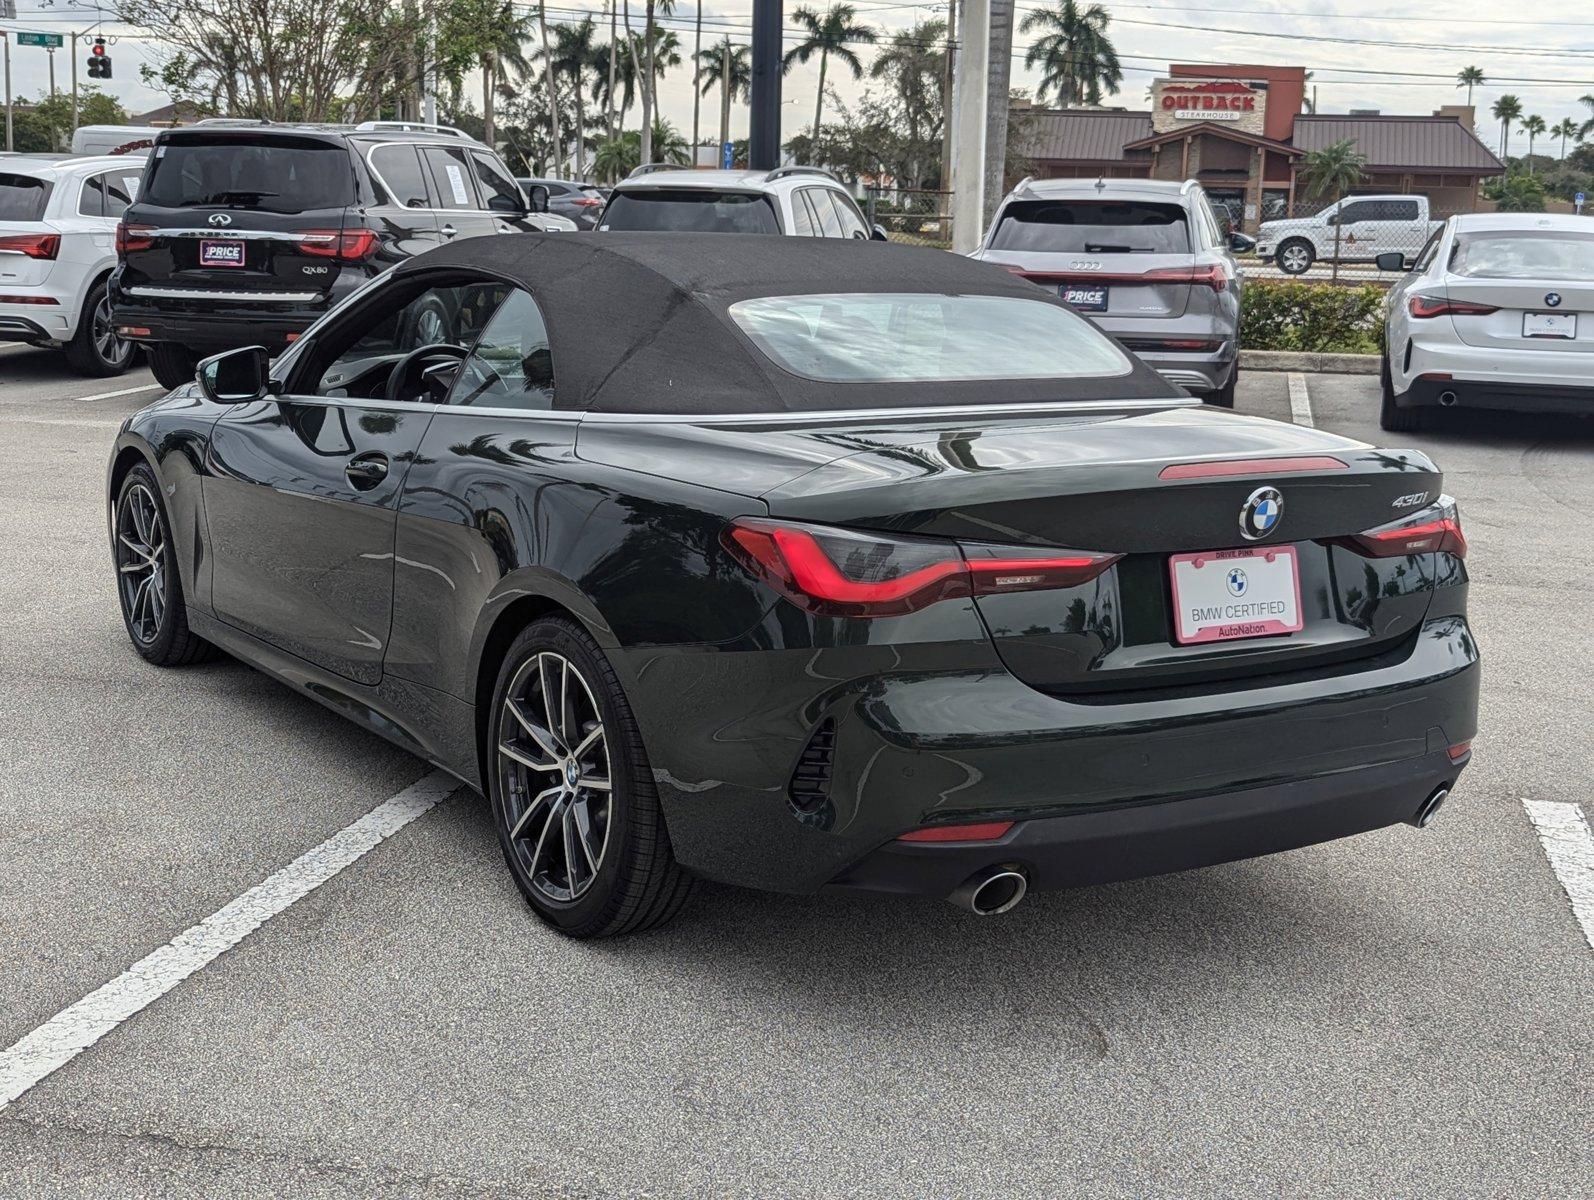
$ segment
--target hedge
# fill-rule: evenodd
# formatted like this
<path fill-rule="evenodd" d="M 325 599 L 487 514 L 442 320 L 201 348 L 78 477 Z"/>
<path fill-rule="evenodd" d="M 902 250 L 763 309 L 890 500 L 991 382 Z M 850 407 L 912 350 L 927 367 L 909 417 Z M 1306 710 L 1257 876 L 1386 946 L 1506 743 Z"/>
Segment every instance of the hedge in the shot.
<path fill-rule="evenodd" d="M 1251 279 L 1245 283 L 1239 342 L 1244 349 L 1339 353 L 1381 353 L 1387 291 L 1376 285 L 1349 285 Z"/>

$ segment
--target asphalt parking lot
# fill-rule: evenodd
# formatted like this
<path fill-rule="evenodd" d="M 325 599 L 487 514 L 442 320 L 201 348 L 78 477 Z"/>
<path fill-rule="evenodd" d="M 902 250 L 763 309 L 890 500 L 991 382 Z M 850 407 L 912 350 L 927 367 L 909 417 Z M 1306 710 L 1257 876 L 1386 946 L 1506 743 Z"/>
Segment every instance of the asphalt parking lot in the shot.
<path fill-rule="evenodd" d="M 710 886 L 664 931 L 605 943 L 571 944 L 542 927 L 514 891 L 481 799 L 460 789 L 0 1109 L 0 1195 L 586 1196 L 1558 1196 L 1588 1194 L 1594 956 L 1524 802 L 1582 806 L 1594 771 L 1593 422 L 1481 418 L 1398 439 L 1434 454 L 1461 504 L 1471 551 L 1473 621 L 1487 669 L 1474 762 L 1439 822 L 1198 872 L 1032 899 L 1007 917 L 979 921 L 936 901 L 776 897 Z M 121 417 L 157 394 L 147 373 L 84 382 L 46 351 L 3 349 L 0 368 L 0 1051 L 426 774 L 427 767 L 231 660 L 173 672 L 148 667 L 125 643 L 102 526 L 105 451 Z M 1239 408 L 1380 442 L 1375 378 L 1257 375 L 1242 379 Z"/>

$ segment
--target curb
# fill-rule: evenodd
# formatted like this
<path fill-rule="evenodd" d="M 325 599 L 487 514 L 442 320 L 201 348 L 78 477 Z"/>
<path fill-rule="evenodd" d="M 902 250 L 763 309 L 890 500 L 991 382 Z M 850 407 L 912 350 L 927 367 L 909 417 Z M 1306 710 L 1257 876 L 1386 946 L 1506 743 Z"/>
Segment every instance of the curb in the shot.
<path fill-rule="evenodd" d="M 1380 371 L 1381 356 L 1370 354 L 1324 353 L 1253 350 L 1242 349 L 1238 360 L 1243 369 L 1259 371 L 1278 371 L 1343 374 L 1376 375 Z"/>

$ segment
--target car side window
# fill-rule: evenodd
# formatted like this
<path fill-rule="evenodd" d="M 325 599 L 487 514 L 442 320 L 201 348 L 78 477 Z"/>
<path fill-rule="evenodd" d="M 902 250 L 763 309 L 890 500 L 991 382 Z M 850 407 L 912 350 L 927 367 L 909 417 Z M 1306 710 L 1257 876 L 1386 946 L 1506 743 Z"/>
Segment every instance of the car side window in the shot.
<path fill-rule="evenodd" d="M 1432 234 L 1420 252 L 1413 266 L 1413 272 L 1424 272 L 1431 265 L 1436 255 L 1443 232 L 1442 228 Z"/>
<path fill-rule="evenodd" d="M 792 198 L 793 232 L 795 236 L 813 237 L 819 235 L 817 220 L 805 194 L 806 189 L 793 193 Z"/>
<path fill-rule="evenodd" d="M 1404 221 L 1416 221 L 1419 217 L 1419 207 L 1416 201 L 1390 201 L 1384 206 L 1389 210 L 1382 219 Z"/>
<path fill-rule="evenodd" d="M 1203 240 L 1208 248 L 1218 248 L 1224 246 L 1225 240 L 1221 230 L 1221 225 L 1216 216 L 1207 197 L 1201 193 L 1196 193 L 1194 208 L 1198 219 L 1196 225 L 1203 233 Z"/>
<path fill-rule="evenodd" d="M 414 208 L 428 208 L 430 204 L 424 173 L 415 148 L 412 144 L 394 144 L 375 147 L 370 160 L 381 181 L 385 183 L 393 203 L 401 207 Z"/>
<path fill-rule="evenodd" d="M 88 177 L 83 181 L 77 210 L 79 215 L 97 217 L 104 216 L 104 189 L 105 177 L 97 175 Z"/>
<path fill-rule="evenodd" d="M 516 288 L 496 311 L 457 374 L 449 400 L 452 405 L 533 410 L 551 410 L 554 400 L 554 372 L 546 325 L 533 296 Z"/>
<path fill-rule="evenodd" d="M 433 184 L 435 207 L 447 210 L 473 210 L 480 207 L 472 179 L 473 173 L 467 154 L 462 148 L 434 146 L 420 147 L 421 157 L 429 169 Z"/>
<path fill-rule="evenodd" d="M 137 198 L 141 174 L 136 171 L 113 171 L 101 177 L 103 182 L 104 216 L 114 218 L 120 217 Z"/>
<path fill-rule="evenodd" d="M 520 213 L 526 211 L 526 200 L 518 185 L 493 156 L 484 151 L 472 151 L 470 157 L 485 207 L 490 211 L 504 213 Z"/>
<path fill-rule="evenodd" d="M 1342 206 L 1339 215 L 1339 224 L 1348 225 L 1374 218 L 1374 214 L 1372 211 L 1373 205 L 1367 202 L 1358 202 Z"/>
<path fill-rule="evenodd" d="M 861 215 L 850 197 L 832 189 L 825 189 L 834 205 L 842 226 L 842 236 L 849 238 L 868 239 L 869 230 Z"/>
<path fill-rule="evenodd" d="M 822 230 L 822 236 L 836 238 L 843 237 L 841 220 L 828 190 L 820 188 L 810 188 L 807 192 L 816 210 Z"/>

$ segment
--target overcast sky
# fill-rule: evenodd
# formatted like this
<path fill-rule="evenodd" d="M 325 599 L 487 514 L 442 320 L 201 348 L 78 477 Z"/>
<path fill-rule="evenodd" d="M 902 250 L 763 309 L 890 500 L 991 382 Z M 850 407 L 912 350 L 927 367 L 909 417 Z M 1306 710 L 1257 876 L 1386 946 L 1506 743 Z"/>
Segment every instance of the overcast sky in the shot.
<path fill-rule="evenodd" d="M 1577 99 L 1594 88 L 1594 15 L 1566 5 L 1571 22 L 1553 22 L 1553 8 L 1534 6 L 1531 19 L 1504 18 L 1501 6 L 1481 0 L 1455 0 L 1441 9 L 1431 4 L 1361 0 L 1138 0 L 1105 5 L 1114 17 L 1111 32 L 1126 71 L 1121 93 L 1108 103 L 1144 110 L 1148 83 L 1172 60 L 1299 65 L 1314 69 L 1320 112 L 1376 107 L 1386 113 L 1429 113 L 1442 104 L 1463 100 L 1452 79 L 1461 66 L 1479 65 L 1491 80 L 1475 93 L 1484 140 L 1495 146 L 1499 130 L 1485 110 L 1503 92 L 1512 92 L 1551 126 L 1568 114 L 1581 120 L 1591 114 Z M 685 48 L 683 65 L 666 77 L 660 93 L 663 114 L 684 132 L 690 132 L 692 104 L 690 53 L 696 8 L 684 0 L 664 23 L 677 31 Z M 60 32 L 94 29 L 94 7 L 82 0 L 17 0 L 18 19 L 10 28 Z M 112 47 L 116 75 L 109 88 L 135 113 L 167 99 L 139 84 L 137 65 L 153 57 L 154 44 L 127 36 Z M 945 13 L 945 5 L 855 0 L 860 20 L 887 32 Z M 818 73 L 813 62 L 786 76 L 784 137 L 810 124 Z M 705 44 L 729 31 L 734 41 L 747 42 L 752 0 L 720 0 L 704 5 Z M 13 89 L 20 96 L 35 96 L 48 85 L 47 55 L 37 48 L 12 46 Z M 603 0 L 548 0 L 551 20 L 582 12 L 605 13 Z M 863 87 L 833 65 L 828 76 L 845 102 L 857 98 Z M 56 54 L 57 85 L 64 90 L 71 80 L 67 51 Z M 718 120 L 717 97 L 704 99 L 704 130 L 713 130 Z M 1037 78 L 1015 61 L 1015 86 L 1033 87 Z M 739 105 L 732 118 L 735 136 L 745 135 L 746 111 Z M 1513 130 L 1513 151 L 1525 150 L 1525 138 Z M 632 0 L 633 19 L 639 26 L 643 0 Z M 1040 6 L 1039 0 L 1019 0 L 1020 13 Z M 1028 38 L 1019 35 L 1016 44 L 1020 59 Z M 1310 38 L 1360 39 L 1369 45 Z"/>

